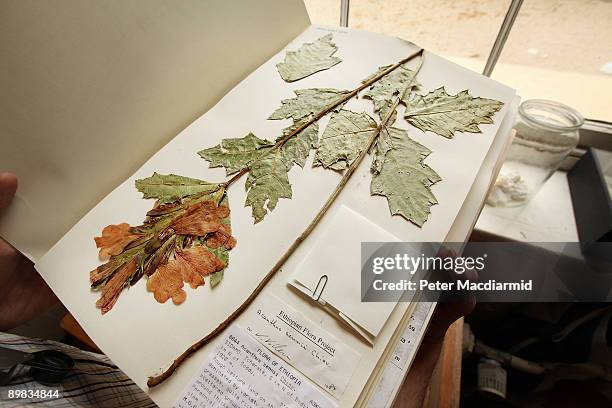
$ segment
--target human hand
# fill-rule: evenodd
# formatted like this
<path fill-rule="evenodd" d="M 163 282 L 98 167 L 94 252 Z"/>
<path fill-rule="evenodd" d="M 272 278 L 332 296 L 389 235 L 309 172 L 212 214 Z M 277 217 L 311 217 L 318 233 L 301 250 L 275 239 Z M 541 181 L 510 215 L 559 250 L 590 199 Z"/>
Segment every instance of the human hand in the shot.
<path fill-rule="evenodd" d="M 57 298 L 34 268 L 34 264 L 0 237 L 0 331 L 9 330 L 36 317 L 58 303 Z M 17 178 L 13 173 L 0 172 L 0 211 L 9 206 L 17 190 L 18 184 Z"/>

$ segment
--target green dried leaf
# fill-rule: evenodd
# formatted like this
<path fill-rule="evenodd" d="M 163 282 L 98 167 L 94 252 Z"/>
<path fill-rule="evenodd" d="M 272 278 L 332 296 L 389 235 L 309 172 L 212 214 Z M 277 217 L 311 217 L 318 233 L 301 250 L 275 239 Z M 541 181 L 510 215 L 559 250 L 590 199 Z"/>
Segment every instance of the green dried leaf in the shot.
<path fill-rule="evenodd" d="M 330 33 L 322 37 L 311 43 L 305 43 L 296 51 L 287 51 L 284 62 L 278 63 L 276 66 L 282 78 L 288 82 L 293 82 L 311 75 L 317 72 L 328 69 L 341 62 L 341 59 L 333 56 L 338 49 L 332 41 L 332 34 Z"/>
<path fill-rule="evenodd" d="M 286 162 L 281 151 L 273 151 L 250 165 L 250 170 L 245 187 L 247 191 L 246 206 L 251 206 L 252 210 L 252 214 L 256 223 L 260 222 L 268 212 L 274 210 L 278 202 L 279 198 L 292 198 L 291 186 L 288 179 L 288 168 L 292 165 Z"/>
<path fill-rule="evenodd" d="M 224 276 L 224 272 L 228 265 L 229 261 L 229 255 L 228 250 L 222 246 L 217 248 L 209 248 L 209 251 L 212 253 L 226 265 L 226 268 L 225 268 L 210 275 L 210 283 L 211 287 L 217 286 L 222 280 Z"/>
<path fill-rule="evenodd" d="M 281 105 L 277 110 L 270 115 L 268 119 L 275 120 L 291 118 L 296 122 L 303 118 L 317 114 L 333 104 L 338 102 L 344 96 L 350 92 L 328 88 L 313 88 L 308 89 L 295 90 L 296 97 L 289 99 L 282 100 Z M 345 104 L 340 104 L 335 110 L 339 110 Z"/>
<path fill-rule="evenodd" d="M 144 179 L 140 179 L 135 182 L 137 190 L 143 193 L 143 198 L 147 199 L 154 198 L 158 199 L 161 205 L 173 202 L 188 196 L 203 193 L 211 193 L 219 189 L 219 185 L 196 179 L 172 174 L 164 175 L 155 172 L 152 176 Z"/>
<path fill-rule="evenodd" d="M 405 102 L 407 106 L 404 116 L 410 124 L 424 131 L 431 131 L 447 138 L 452 138 L 456 131 L 463 132 L 480 133 L 479 124 L 493 124 L 492 116 L 503 107 L 503 103 L 495 100 L 471 96 L 468 90 L 462 91 L 455 95 L 450 95 L 441 87 L 425 95 L 414 94 Z"/>
<path fill-rule="evenodd" d="M 227 249 L 223 246 L 221 246 L 217 248 L 208 248 L 210 252 L 214 254 L 217 258 L 221 260 L 226 266 L 227 267 L 229 263 L 229 253 Z"/>
<path fill-rule="evenodd" d="M 216 272 L 211 275 L 210 276 L 210 283 L 211 287 L 215 287 L 223 280 L 225 268 L 223 270 Z"/>
<path fill-rule="evenodd" d="M 372 99 L 374 106 L 374 111 L 379 114 L 381 120 L 385 118 L 393 102 L 394 96 L 398 95 L 402 96 L 407 91 L 411 90 L 419 85 L 415 80 L 416 72 L 403 66 L 400 66 L 390 73 L 386 75 L 372 85 L 363 96 Z M 379 68 L 376 73 L 362 81 L 366 82 L 371 78 L 388 69 L 390 65 Z M 387 122 L 390 124 L 394 122 L 395 118 L 394 116 Z"/>
<path fill-rule="evenodd" d="M 293 162 L 303 168 L 312 148 L 316 148 L 318 144 L 318 123 L 315 122 L 286 141 L 281 148 L 286 162 L 289 163 Z M 294 131 L 296 129 L 303 124 L 303 120 L 285 129 L 282 136 L 277 139 L 278 140 Z"/>
<path fill-rule="evenodd" d="M 252 133 L 250 133 L 243 138 L 223 139 L 220 144 L 213 147 L 199 151 L 198 154 L 203 158 L 209 161 L 211 167 L 225 167 L 228 176 L 239 171 L 248 166 L 249 164 L 263 153 L 262 149 L 273 146 L 274 142 L 258 138 Z"/>
<path fill-rule="evenodd" d="M 384 157 L 384 162 L 378 173 L 373 175 L 371 183 L 371 194 L 386 196 L 392 215 L 398 214 L 417 225 L 422 226 L 427 219 L 432 205 L 438 203 L 429 186 L 441 180 L 440 176 L 422 161 L 432 152 L 430 150 L 409 138 L 406 130 L 391 127 L 384 130 L 388 135 L 393 147 L 387 151 Z"/>
<path fill-rule="evenodd" d="M 376 143 L 374 147 L 374 157 L 372 162 L 371 169 L 372 173 L 377 174 L 381 171 L 386 155 L 390 150 L 394 148 L 392 140 L 389 133 L 388 129 L 383 129 L 378 135 Z"/>
<path fill-rule="evenodd" d="M 228 175 L 239 171 L 246 167 L 249 167 L 249 176 L 246 183 L 247 195 L 246 205 L 251 206 L 255 222 L 261 221 L 267 213 L 275 208 L 279 198 L 291 198 L 291 187 L 289 183 L 287 173 L 294 162 L 303 167 L 311 149 L 317 145 L 318 135 L 318 123 L 313 123 L 287 141 L 279 148 L 274 148 L 275 143 L 258 138 L 251 133 L 241 139 L 224 139 L 218 146 L 200 151 L 200 156 L 210 161 L 211 167 L 222 166 L 226 167 Z M 287 135 L 305 122 L 301 121 L 284 130 L 283 135 Z M 277 141 L 284 137 L 280 136 Z"/>
<path fill-rule="evenodd" d="M 343 109 L 337 113 L 333 114 L 321 138 L 314 160 L 314 166 L 318 165 L 340 171 L 348 167 L 366 146 L 367 141 L 373 134 L 376 130 L 377 124 L 370 116 L 365 113 L 358 113 L 348 110 Z"/>

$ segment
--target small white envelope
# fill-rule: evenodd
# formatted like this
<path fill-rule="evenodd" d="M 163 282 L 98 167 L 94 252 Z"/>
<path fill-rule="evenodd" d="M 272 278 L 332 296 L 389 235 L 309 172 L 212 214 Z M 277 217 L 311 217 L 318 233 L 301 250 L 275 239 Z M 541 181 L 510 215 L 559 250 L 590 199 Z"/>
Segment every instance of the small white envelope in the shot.
<path fill-rule="evenodd" d="M 361 302 L 361 242 L 397 242 L 399 239 L 349 208 L 343 205 L 339 209 L 325 229 L 323 234 L 290 278 L 288 283 L 313 299 L 318 299 L 318 303 L 330 313 L 346 323 L 372 345 L 396 305 L 394 302 L 385 302 L 367 303 Z"/>

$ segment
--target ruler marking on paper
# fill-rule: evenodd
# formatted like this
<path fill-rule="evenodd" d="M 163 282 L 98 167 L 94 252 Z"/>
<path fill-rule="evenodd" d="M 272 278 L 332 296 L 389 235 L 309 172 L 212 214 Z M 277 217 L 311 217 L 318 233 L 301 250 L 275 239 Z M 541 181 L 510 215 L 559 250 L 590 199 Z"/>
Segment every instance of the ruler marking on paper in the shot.
<path fill-rule="evenodd" d="M 415 309 L 412 313 L 405 330 L 399 340 L 394 352 L 385 366 L 379 382 L 374 392 L 367 403 L 367 407 L 372 408 L 383 408 L 388 407 L 392 404 L 399 386 L 404 379 L 406 374 L 417 351 L 425 329 L 435 308 L 435 303 L 427 302 L 417 302 Z"/>

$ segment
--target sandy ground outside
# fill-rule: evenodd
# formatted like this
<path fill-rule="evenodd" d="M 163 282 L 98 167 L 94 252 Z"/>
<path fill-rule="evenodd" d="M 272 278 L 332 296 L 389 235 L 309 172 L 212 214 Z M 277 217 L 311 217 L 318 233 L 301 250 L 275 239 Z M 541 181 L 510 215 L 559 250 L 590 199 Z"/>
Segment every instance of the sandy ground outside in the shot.
<path fill-rule="evenodd" d="M 525 0 L 492 77 L 516 89 L 523 100 L 535 98 L 551 99 L 572 106 L 588 118 L 612 122 L 612 76 L 601 71 L 602 65 L 612 60 L 612 0 Z M 481 72 L 511 0 L 351 0 L 350 5 L 349 27 L 396 36 L 416 43 L 431 51 L 477 72 Z M 339 25 L 340 0 L 304 0 L 312 23 L 335 26 Z"/>
<path fill-rule="evenodd" d="M 612 59 L 612 0 L 525 0 L 500 59 L 504 63 L 524 65 L 549 69 L 607 76 L 600 71 L 601 66 Z M 486 60 L 491 47 L 509 5 L 510 0 L 351 0 L 349 26 L 400 37 L 416 43 L 440 55 Z M 304 0 L 313 24 L 338 25 L 340 0 Z"/>

